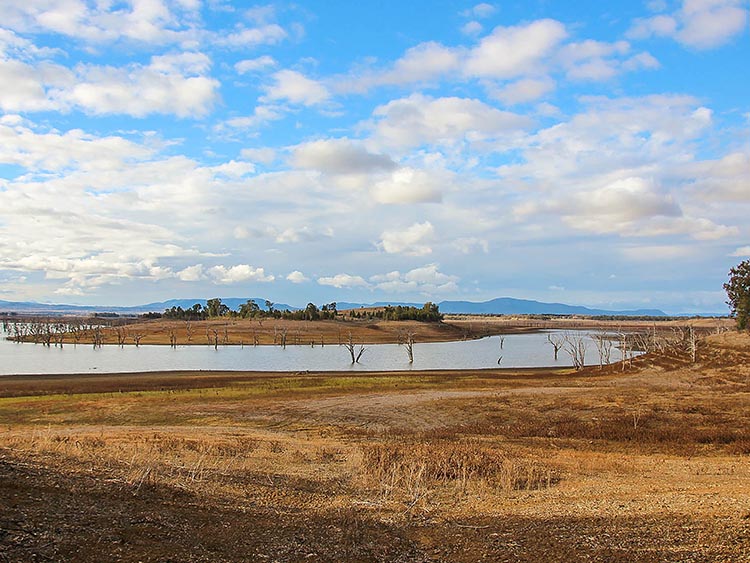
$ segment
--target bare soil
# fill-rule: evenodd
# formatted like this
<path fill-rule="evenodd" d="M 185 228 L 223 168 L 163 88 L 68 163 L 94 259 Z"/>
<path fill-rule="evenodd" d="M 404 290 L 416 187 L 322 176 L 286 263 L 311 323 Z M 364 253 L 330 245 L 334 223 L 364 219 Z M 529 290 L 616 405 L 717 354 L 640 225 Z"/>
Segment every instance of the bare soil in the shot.
<path fill-rule="evenodd" d="M 513 561 L 750 562 L 750 335 L 728 332 L 701 339 L 695 363 L 685 355 L 648 355 L 627 366 L 580 370 L 483 370 L 454 372 L 347 374 L 189 373 L 0 377 L 0 561 L 142 562 L 307 561 L 438 562 Z"/>

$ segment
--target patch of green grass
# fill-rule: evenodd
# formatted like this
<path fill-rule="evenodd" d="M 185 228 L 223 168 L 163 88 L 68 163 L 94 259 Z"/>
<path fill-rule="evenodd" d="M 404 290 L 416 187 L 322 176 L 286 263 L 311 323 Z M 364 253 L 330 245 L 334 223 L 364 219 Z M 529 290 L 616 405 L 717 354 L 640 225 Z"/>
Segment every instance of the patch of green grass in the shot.
<path fill-rule="evenodd" d="M 348 393 L 404 391 L 456 386 L 456 378 L 446 376 L 418 375 L 384 376 L 299 376 L 264 378 L 235 382 L 225 387 L 188 389 L 39 395 L 35 396 L 0 398 L 0 425 L 55 425 L 78 424 L 137 425 L 171 424 L 178 425 L 202 423 L 215 425 L 218 421 L 244 424 L 247 403 L 255 401 L 292 399 Z M 462 378 L 461 386 L 478 385 L 482 380 L 476 378 Z"/>

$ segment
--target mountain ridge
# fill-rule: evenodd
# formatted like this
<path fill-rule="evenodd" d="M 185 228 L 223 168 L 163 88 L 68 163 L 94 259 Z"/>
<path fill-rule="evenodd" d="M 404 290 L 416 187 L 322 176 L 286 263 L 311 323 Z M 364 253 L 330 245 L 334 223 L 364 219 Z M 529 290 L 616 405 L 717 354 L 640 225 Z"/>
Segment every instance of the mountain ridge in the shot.
<path fill-rule="evenodd" d="M 486 301 L 478 302 L 459 300 L 445 300 L 438 303 L 441 311 L 446 314 L 550 314 L 554 315 L 627 316 L 668 316 L 661 309 L 610 310 L 560 303 L 550 303 L 533 300 L 501 297 Z M 207 299 L 203 298 L 194 299 L 173 299 L 134 306 L 93 306 L 6 301 L 0 299 L 0 311 L 35 313 L 84 313 L 107 312 L 125 314 L 136 314 L 150 312 L 161 312 L 172 307 L 190 308 L 196 303 L 205 306 Z M 372 303 L 337 302 L 338 310 L 357 309 L 365 307 L 404 306 L 421 307 L 424 303 L 395 301 L 379 301 Z M 237 310 L 239 306 L 249 300 L 255 301 L 261 308 L 265 309 L 265 299 L 256 297 L 248 298 L 228 297 L 220 299 L 231 309 Z M 302 308 L 284 303 L 274 303 L 274 308 L 281 310 L 296 310 Z"/>

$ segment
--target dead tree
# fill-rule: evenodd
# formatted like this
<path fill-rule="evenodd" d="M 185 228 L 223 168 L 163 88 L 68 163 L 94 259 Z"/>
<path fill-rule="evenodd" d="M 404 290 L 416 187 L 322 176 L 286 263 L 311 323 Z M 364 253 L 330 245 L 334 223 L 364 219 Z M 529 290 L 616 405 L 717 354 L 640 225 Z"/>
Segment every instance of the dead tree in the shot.
<path fill-rule="evenodd" d="M 567 334 L 565 337 L 565 350 L 571 358 L 573 366 L 576 370 L 581 370 L 585 365 L 585 353 L 586 351 L 584 338 L 579 335 L 573 335 Z"/>
<path fill-rule="evenodd" d="M 362 355 L 366 349 L 364 345 L 360 345 L 358 351 L 355 351 L 355 346 L 351 332 L 350 331 L 347 342 L 343 344 L 345 348 L 349 351 L 351 358 L 352 364 L 359 363 L 360 359 Z"/>
<path fill-rule="evenodd" d="M 187 342 L 191 342 L 193 336 L 194 328 L 191 321 L 186 319 L 185 324 L 185 329 L 187 340 Z"/>
<path fill-rule="evenodd" d="M 99 325 L 95 325 L 92 330 L 92 339 L 94 348 L 101 348 L 103 340 L 101 328 Z"/>
<path fill-rule="evenodd" d="M 554 336 L 548 333 L 547 338 L 548 342 L 553 346 L 554 352 L 554 358 L 556 362 L 558 359 L 558 353 L 560 349 L 562 349 L 565 343 L 565 339 L 556 334 Z"/>
<path fill-rule="evenodd" d="M 698 339 L 695 331 L 692 325 L 690 325 L 688 330 L 687 339 L 687 347 L 692 363 L 696 363 L 697 353 Z"/>
<path fill-rule="evenodd" d="M 176 348 L 177 342 L 177 338 L 176 334 L 175 329 L 171 327 L 168 331 L 169 338 L 170 342 L 170 347 L 175 348 Z"/>
<path fill-rule="evenodd" d="M 132 334 L 132 338 L 136 347 L 139 347 L 141 339 L 143 338 L 144 334 L 139 332 L 135 332 Z"/>
<path fill-rule="evenodd" d="M 612 345 L 612 341 L 609 335 L 604 332 L 597 332 L 593 337 L 599 356 L 599 368 L 602 369 L 604 365 L 608 365 L 610 362 Z"/>
<path fill-rule="evenodd" d="M 502 350 L 504 346 L 504 343 L 505 337 L 506 336 L 503 335 L 499 336 L 500 349 Z"/>
<path fill-rule="evenodd" d="M 214 349 L 216 350 L 218 349 L 219 341 L 219 330 L 215 328 L 211 328 L 211 333 L 212 333 Z"/>
<path fill-rule="evenodd" d="M 399 344 L 405 347 L 409 361 L 409 363 L 413 363 L 414 359 L 413 351 L 415 342 L 414 335 L 414 331 L 405 331 L 400 334 L 399 339 Z"/>
<path fill-rule="evenodd" d="M 128 335 L 127 329 L 122 326 L 117 326 L 114 330 L 116 337 L 118 345 L 122 348 Z"/>

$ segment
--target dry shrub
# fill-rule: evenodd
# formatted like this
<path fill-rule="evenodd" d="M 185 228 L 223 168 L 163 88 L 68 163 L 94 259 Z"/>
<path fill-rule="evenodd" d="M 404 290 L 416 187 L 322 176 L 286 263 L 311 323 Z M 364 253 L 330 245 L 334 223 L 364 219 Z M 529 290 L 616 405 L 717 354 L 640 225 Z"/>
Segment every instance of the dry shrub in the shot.
<path fill-rule="evenodd" d="M 464 490 L 469 483 L 485 483 L 499 490 L 535 490 L 549 487 L 559 481 L 559 476 L 554 469 L 536 461 L 511 457 L 480 444 L 432 443 L 405 444 L 378 443 L 362 445 L 364 473 L 380 485 L 385 495 L 400 491 L 416 496 L 423 490 L 436 485 L 456 483 Z"/>
<path fill-rule="evenodd" d="M 512 438 L 539 437 L 615 442 L 635 445 L 681 447 L 701 445 L 726 446 L 748 439 L 747 433 L 733 423 L 718 416 L 696 416 L 677 413 L 659 412 L 655 410 L 642 411 L 633 408 L 630 412 L 611 413 L 602 416 L 585 418 L 574 414 L 563 414 L 545 419 L 533 417 L 502 428 L 501 432 L 506 436 Z"/>

